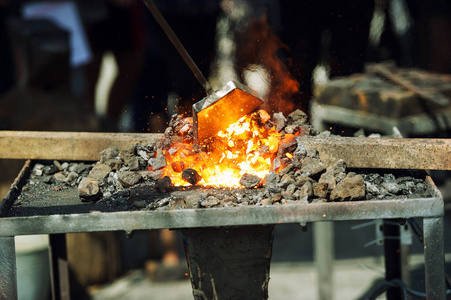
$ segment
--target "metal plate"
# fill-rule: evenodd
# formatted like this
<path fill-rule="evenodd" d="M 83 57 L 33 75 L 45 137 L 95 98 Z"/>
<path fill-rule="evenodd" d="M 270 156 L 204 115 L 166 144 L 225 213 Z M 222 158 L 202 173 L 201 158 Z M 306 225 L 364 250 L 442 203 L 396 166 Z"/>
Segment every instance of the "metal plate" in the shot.
<path fill-rule="evenodd" d="M 234 81 L 230 81 L 219 91 L 212 95 L 210 95 L 193 105 L 194 136 L 200 144 L 205 139 L 213 136 L 221 130 L 226 128 L 264 103 L 264 101 L 258 97 L 256 93 L 244 85 Z"/>

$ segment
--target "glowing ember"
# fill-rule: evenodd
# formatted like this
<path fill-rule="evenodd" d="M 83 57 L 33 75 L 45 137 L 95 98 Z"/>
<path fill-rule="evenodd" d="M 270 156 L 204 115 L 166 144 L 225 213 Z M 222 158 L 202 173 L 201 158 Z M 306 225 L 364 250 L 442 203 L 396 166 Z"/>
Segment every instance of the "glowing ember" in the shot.
<path fill-rule="evenodd" d="M 188 167 L 197 171 L 202 178 L 197 184 L 209 186 L 224 187 L 241 187 L 239 183 L 241 177 L 246 173 L 258 176 L 262 178 L 270 171 L 273 158 L 277 158 L 277 152 L 283 135 L 275 130 L 274 126 L 269 122 L 270 118 L 267 112 L 260 110 L 244 117 L 224 130 L 219 132 L 216 137 L 210 140 L 208 151 L 198 151 L 192 143 L 178 141 L 171 144 L 165 154 L 168 165 L 165 169 L 165 174 L 169 176 L 175 186 L 185 186 L 189 184 L 181 178 L 181 172 Z"/>

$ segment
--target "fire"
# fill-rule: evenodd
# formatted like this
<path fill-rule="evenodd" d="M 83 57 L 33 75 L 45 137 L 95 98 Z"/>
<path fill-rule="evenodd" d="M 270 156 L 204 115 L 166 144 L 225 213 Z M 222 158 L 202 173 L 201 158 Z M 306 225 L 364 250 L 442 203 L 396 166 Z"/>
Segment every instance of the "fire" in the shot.
<path fill-rule="evenodd" d="M 169 149 L 165 151 L 166 160 L 168 165 L 165 170 L 165 174 L 169 176 L 176 187 L 190 185 L 182 179 L 181 173 L 184 169 L 191 168 L 197 171 L 202 178 L 197 184 L 208 186 L 223 187 L 240 187 L 239 181 L 245 173 L 256 175 L 262 178 L 270 171 L 272 162 L 277 155 L 279 143 L 283 136 L 269 123 L 270 117 L 267 112 L 261 110 L 243 117 L 238 121 L 219 133 L 210 140 L 208 150 L 200 151 L 192 143 L 184 142 L 177 142 L 170 145 Z"/>

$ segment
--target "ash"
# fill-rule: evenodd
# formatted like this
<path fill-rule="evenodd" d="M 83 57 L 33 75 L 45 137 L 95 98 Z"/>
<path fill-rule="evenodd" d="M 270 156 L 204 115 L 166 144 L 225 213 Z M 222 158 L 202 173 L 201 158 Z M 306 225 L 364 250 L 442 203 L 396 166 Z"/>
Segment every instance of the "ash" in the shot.
<path fill-rule="evenodd" d="M 190 183 L 190 187 L 174 187 L 170 178 L 165 175 L 165 168 L 169 167 L 163 150 L 168 150 L 173 142 L 192 141 L 192 120 L 178 116 L 174 116 L 161 141 L 156 143 L 130 145 L 126 150 L 122 151 L 115 147 L 111 147 L 101 152 L 99 161 L 93 164 L 60 162 L 56 161 L 49 165 L 35 164 L 28 184 L 45 183 L 52 189 L 77 188 L 79 199 L 83 202 L 119 204 L 129 204 L 131 209 L 153 210 L 210 208 L 252 205 L 291 205 L 328 202 L 357 201 L 418 198 L 431 196 L 430 192 L 425 188 L 424 173 L 394 170 L 383 173 L 378 170 L 349 170 L 342 159 L 331 165 L 326 165 L 321 161 L 316 148 L 304 145 L 299 137 L 284 140 L 283 135 L 299 132 L 303 135 L 317 134 L 307 122 L 307 116 L 299 109 L 285 118 L 282 113 L 276 113 L 265 126 L 276 126 L 282 137 L 276 157 L 272 162 L 271 171 L 263 178 L 249 174 L 244 174 L 240 181 L 242 189 L 224 188 L 216 188 L 196 185 L 201 178 L 196 170 L 179 165 L 181 178 Z M 147 190 L 158 196 L 140 197 L 139 191 Z M 323 132 L 317 136 L 327 138 L 331 133 Z M 194 147 L 193 151 L 203 151 Z"/>

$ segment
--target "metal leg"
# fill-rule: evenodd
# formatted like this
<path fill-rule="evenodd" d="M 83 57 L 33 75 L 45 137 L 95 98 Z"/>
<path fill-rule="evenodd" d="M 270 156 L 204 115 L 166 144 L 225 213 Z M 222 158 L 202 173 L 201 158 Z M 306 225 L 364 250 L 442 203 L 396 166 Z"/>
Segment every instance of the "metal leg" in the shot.
<path fill-rule="evenodd" d="M 52 296 L 53 300 L 59 299 L 64 300 L 70 300 L 70 295 L 69 274 L 67 256 L 66 238 L 65 234 L 53 234 L 49 236 L 50 244 L 50 250 L 51 274 Z"/>
<path fill-rule="evenodd" d="M 17 299 L 17 282 L 16 265 L 15 246 L 14 237 L 0 237 L 0 299 L 3 300 Z"/>
<path fill-rule="evenodd" d="M 385 267 L 386 272 L 385 279 L 389 282 L 395 279 L 401 279 L 401 256 L 400 229 L 399 224 L 393 224 L 394 220 L 384 220 L 384 245 Z M 392 287 L 387 290 L 387 300 L 392 300 L 401 299 L 401 289 L 398 287 Z"/>
<path fill-rule="evenodd" d="M 318 277 L 318 299 L 323 300 L 328 300 L 333 299 L 334 286 L 333 283 L 333 274 L 334 252 L 334 226 L 333 222 L 313 222 L 314 230 L 314 256 Z"/>
<path fill-rule="evenodd" d="M 424 251 L 425 259 L 425 282 L 427 299 L 446 299 L 446 294 L 445 276 L 444 265 L 444 223 L 443 218 L 424 218 L 423 221 Z"/>

